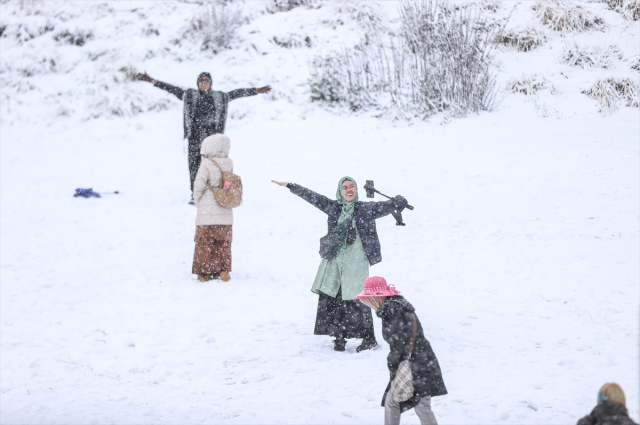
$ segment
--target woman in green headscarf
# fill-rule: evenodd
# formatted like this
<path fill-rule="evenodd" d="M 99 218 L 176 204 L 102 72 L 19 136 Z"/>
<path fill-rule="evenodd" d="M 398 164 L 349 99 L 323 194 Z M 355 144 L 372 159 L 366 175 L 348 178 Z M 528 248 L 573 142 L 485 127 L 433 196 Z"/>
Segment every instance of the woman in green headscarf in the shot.
<path fill-rule="evenodd" d="M 369 266 L 381 262 L 381 251 L 374 220 L 389 214 L 407 202 L 401 197 L 382 202 L 359 202 L 357 185 L 354 179 L 347 176 L 339 180 L 335 201 L 294 183 L 271 181 L 287 188 L 328 215 L 328 235 L 321 240 L 321 254 L 323 258 L 318 269 L 311 291 L 319 295 L 318 307 L 314 334 L 334 336 L 334 350 L 344 352 L 347 338 L 363 338 L 362 343 L 356 348 L 357 352 L 377 346 L 374 332 L 371 311 L 353 298 L 362 291 L 364 282 L 369 275 Z"/>

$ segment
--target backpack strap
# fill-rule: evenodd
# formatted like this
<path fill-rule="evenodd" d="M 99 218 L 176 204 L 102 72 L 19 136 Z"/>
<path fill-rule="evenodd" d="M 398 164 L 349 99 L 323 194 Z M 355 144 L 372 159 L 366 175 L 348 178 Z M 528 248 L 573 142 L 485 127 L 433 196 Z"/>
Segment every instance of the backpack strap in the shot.
<path fill-rule="evenodd" d="M 223 172 L 221 168 L 217 163 L 216 161 L 211 158 L 208 158 L 211 162 L 215 164 L 218 169 L 219 169 L 222 175 Z"/>
<path fill-rule="evenodd" d="M 216 161 L 211 158 L 208 158 L 210 161 L 214 163 L 219 170 L 220 172 L 220 181 L 219 186 L 223 185 L 222 184 L 223 175 L 223 171 Z M 210 184 L 209 186 L 210 190 L 213 192 L 215 192 L 212 186 Z"/>
<path fill-rule="evenodd" d="M 221 173 L 221 177 L 224 172 L 221 168 L 217 163 L 216 161 L 211 158 L 206 158 L 209 159 L 211 161 L 217 166 Z M 230 173 L 232 174 L 233 173 L 233 169 Z"/>
<path fill-rule="evenodd" d="M 409 354 L 408 359 L 411 359 L 412 354 L 415 344 L 415 342 L 417 334 L 417 322 L 416 317 L 414 312 L 413 317 L 413 327 L 410 344 L 409 347 Z"/>

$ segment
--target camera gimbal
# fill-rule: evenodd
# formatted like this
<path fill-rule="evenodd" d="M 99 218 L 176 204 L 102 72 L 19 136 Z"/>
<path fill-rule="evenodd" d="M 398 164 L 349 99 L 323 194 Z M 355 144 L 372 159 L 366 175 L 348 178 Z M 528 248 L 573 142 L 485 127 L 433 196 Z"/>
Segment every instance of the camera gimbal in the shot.
<path fill-rule="evenodd" d="M 366 180 L 366 184 L 363 186 L 366 191 L 366 196 L 369 198 L 374 198 L 376 192 L 380 195 L 392 200 L 395 200 L 395 198 L 392 198 L 380 192 L 374 188 L 374 184 L 373 180 Z M 394 211 L 390 214 L 395 218 L 397 226 L 406 226 L 402 219 L 402 215 L 401 214 L 405 207 L 413 211 L 414 207 L 408 204 L 401 207 L 396 207 Z"/>

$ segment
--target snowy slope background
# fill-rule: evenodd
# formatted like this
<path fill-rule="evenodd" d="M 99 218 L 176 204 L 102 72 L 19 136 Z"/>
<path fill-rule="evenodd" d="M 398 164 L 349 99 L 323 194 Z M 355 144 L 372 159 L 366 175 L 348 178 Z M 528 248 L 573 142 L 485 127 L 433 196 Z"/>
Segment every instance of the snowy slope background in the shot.
<path fill-rule="evenodd" d="M 442 113 L 425 120 L 398 120 L 379 111 L 353 112 L 310 102 L 309 82 L 312 59 L 355 44 L 366 30 L 362 10 L 393 32 L 399 21 L 396 2 L 325 1 L 273 13 L 272 2 L 229 3 L 242 16 L 227 49 L 202 52 L 202 38 L 193 26 L 211 10 L 203 2 L 47 2 L 25 0 L 0 3 L 1 296 L 0 421 L 7 424 L 164 423 L 381 423 L 380 401 L 388 376 L 379 319 L 374 319 L 380 350 L 355 354 L 356 341 L 349 341 L 346 353 L 333 352 L 330 338 L 312 335 L 317 296 L 308 292 L 318 264 L 317 243 L 326 230 L 325 216 L 268 180 L 294 181 L 331 197 L 340 176 L 351 175 L 361 184 L 372 178 L 383 193 L 405 195 L 416 210 L 404 213 L 407 228 L 398 228 L 391 217 L 378 221 L 384 259 L 370 273 L 387 277 L 414 305 L 441 364 L 449 394 L 432 400 L 439 423 L 574 423 L 593 408 L 597 390 L 604 382 L 618 382 L 625 389 L 631 418 L 640 420 L 639 136 L 639 109 L 622 105 L 606 110 L 582 92 L 606 78 L 639 80 L 640 26 L 599 2 L 576 3 L 605 22 L 602 31 L 557 32 L 539 22 L 530 2 L 482 2 L 474 5 L 486 18 L 516 31 L 534 27 L 544 41 L 530 52 L 499 45 L 496 51 L 498 102 L 494 111 L 458 118 Z M 273 93 L 231 102 L 227 133 L 232 141 L 231 157 L 245 184 L 245 204 L 235 212 L 232 281 L 199 283 L 191 273 L 195 208 L 188 205 L 188 173 L 179 100 L 131 76 L 143 69 L 159 80 L 191 88 L 199 71 L 211 71 L 218 91 L 272 84 Z M 608 53 L 597 66 L 572 66 L 562 60 L 573 45 Z M 88 200 L 71 197 L 76 186 L 122 193 Z M 545 81 L 525 94 L 513 90 L 532 81 Z M 407 412 L 401 423 L 419 423 L 413 412 Z"/>

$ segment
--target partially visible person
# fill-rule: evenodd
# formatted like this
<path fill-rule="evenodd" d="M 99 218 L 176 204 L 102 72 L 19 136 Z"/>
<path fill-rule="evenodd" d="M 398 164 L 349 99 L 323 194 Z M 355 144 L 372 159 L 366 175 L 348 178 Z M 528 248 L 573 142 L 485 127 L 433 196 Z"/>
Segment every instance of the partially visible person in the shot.
<path fill-rule="evenodd" d="M 630 419 L 627 412 L 625 395 L 621 387 L 615 383 L 605 383 L 598 392 L 597 400 L 597 404 L 590 414 L 577 421 L 577 425 L 637 425 L 634 421 Z"/>
<path fill-rule="evenodd" d="M 259 88 L 250 88 L 238 89 L 228 92 L 215 91 L 211 89 L 212 85 L 211 73 L 205 72 L 200 73 L 197 79 L 198 90 L 192 89 L 183 89 L 154 79 L 145 73 L 136 75 L 138 80 L 149 82 L 155 86 L 174 95 L 184 102 L 183 118 L 184 138 L 188 139 L 188 160 L 190 176 L 190 187 L 193 195 L 195 177 L 200 165 L 200 145 L 206 137 L 216 134 L 223 134 L 225 130 L 228 104 L 232 100 L 243 97 L 252 96 L 261 93 L 268 93 L 271 89 L 269 85 Z"/>
<path fill-rule="evenodd" d="M 203 159 L 196 176 L 194 186 L 194 198 L 197 203 L 196 230 L 194 239 L 196 243 L 193 260 L 192 273 L 198 275 L 198 279 L 204 282 L 217 277 L 226 282 L 230 280 L 233 213 L 232 208 L 224 208 L 216 202 L 212 191 L 220 188 L 222 172 L 233 172 L 233 162 L 228 156 L 230 148 L 230 139 L 222 133 L 207 137 L 202 143 L 201 152 Z"/>
<path fill-rule="evenodd" d="M 399 425 L 401 413 L 413 408 L 422 425 L 437 425 L 437 421 L 431 409 L 431 397 L 447 394 L 439 364 L 429 342 L 425 337 L 422 326 L 415 313 L 414 307 L 395 289 L 394 285 L 388 285 L 383 277 L 374 276 L 365 280 L 363 291 L 354 298 L 358 300 L 375 311 L 377 316 L 382 319 L 382 333 L 384 340 L 390 345 L 390 352 L 387 358 L 387 365 L 390 372 L 390 380 L 382 399 L 382 404 L 385 408 L 385 425 Z M 409 360 L 413 386 L 413 394 L 405 401 L 398 401 L 394 389 L 394 380 L 401 377 L 397 375 L 400 364 L 405 360 Z"/>

